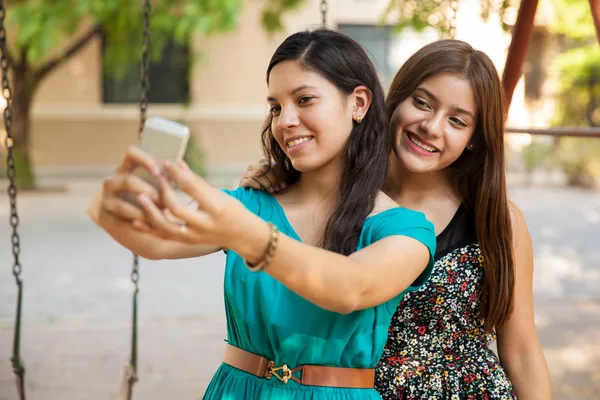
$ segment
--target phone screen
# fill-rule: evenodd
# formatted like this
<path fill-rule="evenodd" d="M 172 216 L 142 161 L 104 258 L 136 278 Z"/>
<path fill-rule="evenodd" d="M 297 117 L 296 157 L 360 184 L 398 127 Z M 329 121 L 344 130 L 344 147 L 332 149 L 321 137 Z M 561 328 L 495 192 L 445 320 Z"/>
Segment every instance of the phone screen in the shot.
<path fill-rule="evenodd" d="M 150 154 L 159 161 L 167 160 L 177 162 L 183 157 L 187 143 L 189 134 L 186 127 L 182 125 L 180 129 L 174 130 L 152 124 L 148 124 L 143 131 L 140 148 Z"/>
<path fill-rule="evenodd" d="M 147 120 L 145 125 L 140 144 L 140 148 L 151 155 L 160 163 L 166 160 L 177 162 L 183 158 L 188 142 L 190 133 L 187 126 L 162 118 L 154 117 Z M 158 181 L 147 172 L 145 168 L 140 166 L 133 171 L 133 174 L 141 178 L 157 188 L 159 187 Z M 124 197 L 129 202 L 139 205 L 136 198 L 131 194 L 127 193 Z"/>

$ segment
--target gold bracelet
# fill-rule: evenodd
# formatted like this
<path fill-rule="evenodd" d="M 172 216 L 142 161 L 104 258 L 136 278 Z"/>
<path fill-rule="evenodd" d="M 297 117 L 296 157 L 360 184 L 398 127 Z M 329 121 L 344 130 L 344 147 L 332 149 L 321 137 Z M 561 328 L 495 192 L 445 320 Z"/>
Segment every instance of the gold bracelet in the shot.
<path fill-rule="evenodd" d="M 266 267 L 270 264 L 278 244 L 279 231 L 277 227 L 273 224 L 269 222 L 270 229 L 270 233 L 269 242 L 266 248 L 262 258 L 260 262 L 256 265 L 249 263 L 244 259 L 246 266 L 251 272 L 256 272 L 260 271 Z"/>

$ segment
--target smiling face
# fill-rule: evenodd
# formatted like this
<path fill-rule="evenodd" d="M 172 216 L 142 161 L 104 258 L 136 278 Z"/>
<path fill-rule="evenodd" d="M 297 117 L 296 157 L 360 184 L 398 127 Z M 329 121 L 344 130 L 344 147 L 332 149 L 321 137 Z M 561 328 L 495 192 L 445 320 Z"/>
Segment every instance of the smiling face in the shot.
<path fill-rule="evenodd" d="M 333 84 L 317 73 L 304 69 L 295 61 L 284 61 L 274 66 L 269 75 L 268 100 L 272 116 L 271 129 L 273 136 L 296 170 L 303 172 L 313 171 L 343 159 L 342 154 L 352 131 L 354 106 L 356 102 L 355 95 L 343 96 Z"/>
<path fill-rule="evenodd" d="M 468 80 L 449 73 L 438 73 L 422 81 L 417 87 L 414 92 L 396 107 L 390 122 L 391 129 L 395 132 L 394 153 L 400 161 L 409 171 L 417 173 L 441 171 L 456 161 L 467 147 L 473 136 L 477 121 L 477 106 L 471 86 Z"/>

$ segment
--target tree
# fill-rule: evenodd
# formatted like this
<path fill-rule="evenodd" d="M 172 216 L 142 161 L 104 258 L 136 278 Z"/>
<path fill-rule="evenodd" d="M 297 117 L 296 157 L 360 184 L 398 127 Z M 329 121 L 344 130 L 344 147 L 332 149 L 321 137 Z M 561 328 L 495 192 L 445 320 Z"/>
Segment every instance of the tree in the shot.
<path fill-rule="evenodd" d="M 580 39 L 584 37 L 593 36 L 595 31 L 597 40 L 600 44 L 600 0 L 553 0 L 555 19 L 553 26 L 556 31 L 571 37 Z M 506 95 L 507 105 L 510 105 L 513 93 L 522 73 L 522 68 L 530 38 L 532 33 L 538 0 L 521 0 L 516 23 L 513 29 L 511 41 L 503 76 L 503 83 Z"/>
<path fill-rule="evenodd" d="M 454 20 L 456 11 L 460 6 L 460 0 L 425 0 L 421 1 L 407 0 L 390 0 L 386 13 L 386 18 L 396 18 L 396 27 L 400 29 L 410 27 L 419 31 L 429 27 L 433 27 L 444 33 L 452 35 L 455 24 Z M 512 28 L 512 39 L 509 49 L 502 79 L 508 106 L 517 83 L 522 73 L 522 68 L 533 28 L 534 21 L 538 0 L 521 0 L 515 25 Z M 504 0 L 500 2 L 492 0 L 480 0 L 481 8 L 481 16 L 485 21 L 494 12 L 498 13 L 503 28 L 507 31 L 511 28 L 506 21 L 508 10 L 515 6 L 511 0 Z"/>
<path fill-rule="evenodd" d="M 142 1 L 134 0 L 15 0 L 7 2 L 7 35 L 9 43 L 8 59 L 11 72 L 13 93 L 13 130 L 18 188 L 35 188 L 35 177 L 31 167 L 30 148 L 30 125 L 32 101 L 41 82 L 53 71 L 88 45 L 94 38 L 104 35 L 111 44 L 105 55 L 105 65 L 108 71 L 117 76 L 124 73 L 131 63 L 139 61 L 141 54 L 141 41 L 143 25 L 142 12 Z M 172 38 L 180 44 L 184 44 L 197 34 L 206 36 L 233 30 L 237 27 L 244 0 L 154 0 L 151 24 L 152 40 L 152 55 L 155 59 L 160 56 L 168 38 Z M 281 28 L 281 15 L 294 9 L 304 0 L 267 0 L 264 5 L 262 21 L 267 31 L 273 31 Z"/>
<path fill-rule="evenodd" d="M 480 0 L 482 17 L 485 21 L 492 12 L 497 12 L 503 28 L 507 31 L 512 29 L 512 38 L 509 48 L 502 78 L 508 107 L 511 101 L 514 90 L 522 74 L 523 65 L 532 32 L 539 0 L 521 0 L 518 5 L 518 11 L 516 21 L 512 27 L 507 23 L 506 18 L 510 9 L 516 7 L 517 0 Z M 400 30 L 406 27 L 410 27 L 419 31 L 429 27 L 433 27 L 444 33 L 452 34 L 455 11 L 460 7 L 460 0 L 390 0 L 384 18 L 394 20 L 396 28 Z M 578 35 L 593 33 L 594 29 L 600 43 L 600 0 L 557 0 L 553 2 L 558 20 L 558 25 L 565 27 L 569 26 L 572 32 L 579 31 Z"/>
<path fill-rule="evenodd" d="M 598 33 L 593 20 L 593 13 L 590 13 L 590 3 L 585 0 L 552 0 L 555 11 L 555 18 L 549 29 L 561 37 L 563 42 L 569 49 L 560 54 L 552 64 L 552 71 L 557 79 L 558 85 L 555 115 L 551 123 L 556 126 L 581 126 L 600 127 L 600 48 L 598 44 Z M 555 145 L 557 149 L 557 161 L 567 176 L 570 184 L 579 186 L 594 187 L 600 174 L 600 140 L 592 138 L 587 139 L 577 138 L 563 138 Z"/>
<path fill-rule="evenodd" d="M 452 35 L 455 15 L 460 6 L 461 0 L 389 0 L 384 16 L 384 20 L 393 20 L 397 31 L 407 27 L 420 31 L 428 27 L 432 27 L 439 30 L 440 32 Z M 507 30 L 511 27 L 505 22 L 507 12 L 512 6 L 511 0 L 504 0 L 500 2 L 493 0 L 480 0 L 481 10 L 481 15 L 484 20 L 488 19 L 492 12 L 498 13 L 503 28 Z"/>
<path fill-rule="evenodd" d="M 512 31 L 511 42 L 509 46 L 507 57 L 502 77 L 502 81 L 506 100 L 506 109 L 510 107 L 513 94 L 517 84 L 523 72 L 523 65 L 533 30 L 535 15 L 537 10 L 538 0 L 521 0 L 516 21 Z"/>

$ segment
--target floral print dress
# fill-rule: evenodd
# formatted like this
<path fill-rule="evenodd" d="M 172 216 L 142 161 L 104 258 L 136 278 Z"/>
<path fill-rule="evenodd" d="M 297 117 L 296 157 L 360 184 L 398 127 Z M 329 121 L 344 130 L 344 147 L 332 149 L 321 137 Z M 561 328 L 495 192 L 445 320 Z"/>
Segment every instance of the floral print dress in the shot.
<path fill-rule="evenodd" d="M 376 368 L 376 388 L 384 399 L 517 399 L 513 388 L 497 358 L 489 346 L 495 339 L 495 335 L 486 333 L 483 321 L 479 317 L 480 303 L 477 296 L 482 287 L 483 271 L 483 257 L 477 243 L 473 216 L 465 206 L 461 205 L 446 229 L 437 238 L 436 262 L 430 280 L 419 290 L 408 294 L 399 306 L 392 320 L 387 343 L 381 360 Z"/>

